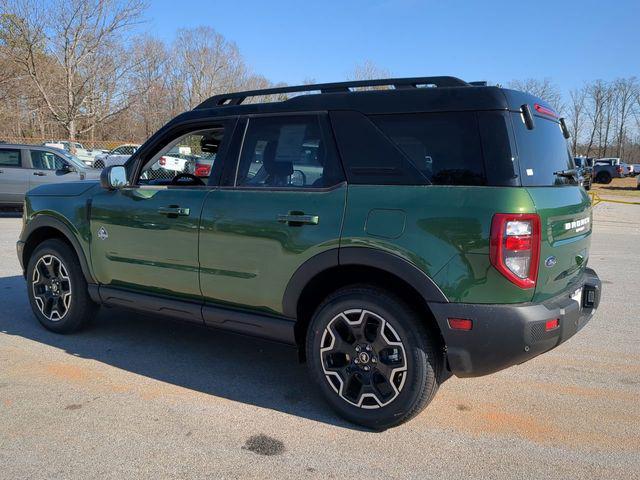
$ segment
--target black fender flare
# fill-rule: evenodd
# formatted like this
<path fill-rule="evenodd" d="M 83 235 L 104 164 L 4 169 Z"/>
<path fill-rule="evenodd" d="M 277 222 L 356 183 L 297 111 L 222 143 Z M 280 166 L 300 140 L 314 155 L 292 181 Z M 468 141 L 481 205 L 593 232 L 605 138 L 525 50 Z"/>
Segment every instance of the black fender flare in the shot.
<path fill-rule="evenodd" d="M 315 277 L 324 271 L 334 267 L 351 265 L 371 267 L 388 272 L 402 279 L 414 288 L 426 302 L 448 303 L 449 301 L 442 291 L 430 277 L 415 265 L 407 260 L 390 252 L 370 247 L 340 247 L 323 252 L 310 258 L 298 268 L 288 283 L 283 296 L 283 312 L 287 317 L 296 318 L 298 301 L 306 285 Z"/>
<path fill-rule="evenodd" d="M 82 272 L 88 284 L 95 284 L 96 282 L 90 269 L 84 252 L 79 242 L 70 227 L 61 220 L 52 216 L 44 214 L 39 214 L 34 217 L 25 227 L 20 238 L 21 242 L 27 243 L 31 235 L 37 230 L 44 227 L 52 228 L 58 230 L 69 242 L 72 246 L 79 260 Z M 28 259 L 24 258 L 24 252 L 23 256 L 20 260 L 25 270 Z"/>

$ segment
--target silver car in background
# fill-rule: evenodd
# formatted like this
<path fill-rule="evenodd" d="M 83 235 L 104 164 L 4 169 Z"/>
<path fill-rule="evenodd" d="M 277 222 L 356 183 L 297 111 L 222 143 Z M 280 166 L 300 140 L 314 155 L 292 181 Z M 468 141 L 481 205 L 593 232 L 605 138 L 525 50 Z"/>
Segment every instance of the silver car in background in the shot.
<path fill-rule="evenodd" d="M 74 156 L 64 150 L 51 147 L 19 144 L 0 144 L 0 207 L 16 207 L 21 206 L 24 200 L 25 193 L 29 190 L 43 184 L 56 183 L 83 180 L 95 180 L 99 178 L 100 172 L 90 168 Z"/>
<path fill-rule="evenodd" d="M 140 146 L 137 144 L 125 144 L 117 147 L 108 152 L 95 157 L 94 168 L 104 168 L 108 166 L 119 165 L 123 165 Z"/>

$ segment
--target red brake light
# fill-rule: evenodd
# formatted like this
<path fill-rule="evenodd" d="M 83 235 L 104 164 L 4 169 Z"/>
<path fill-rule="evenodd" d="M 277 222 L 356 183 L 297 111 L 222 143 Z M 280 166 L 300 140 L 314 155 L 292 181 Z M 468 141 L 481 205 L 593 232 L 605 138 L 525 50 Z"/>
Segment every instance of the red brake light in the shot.
<path fill-rule="evenodd" d="M 161 157 L 159 160 L 159 165 L 161 166 L 165 166 L 166 164 L 166 159 L 165 157 Z"/>
<path fill-rule="evenodd" d="M 204 164 L 196 164 L 195 169 L 195 175 L 201 177 L 206 177 L 210 175 L 211 166 Z"/>
<path fill-rule="evenodd" d="M 558 118 L 558 114 L 553 110 L 552 109 L 536 103 L 535 105 L 534 103 L 534 108 L 538 113 L 542 114 L 556 118 Z"/>
<path fill-rule="evenodd" d="M 622 173 L 622 166 L 618 165 L 616 168 L 617 173 Z"/>
<path fill-rule="evenodd" d="M 521 288 L 526 289 L 535 287 L 537 279 L 540 250 L 540 217 L 536 214 L 495 214 L 492 221 L 490 244 L 490 259 L 493 266 L 510 281 Z"/>

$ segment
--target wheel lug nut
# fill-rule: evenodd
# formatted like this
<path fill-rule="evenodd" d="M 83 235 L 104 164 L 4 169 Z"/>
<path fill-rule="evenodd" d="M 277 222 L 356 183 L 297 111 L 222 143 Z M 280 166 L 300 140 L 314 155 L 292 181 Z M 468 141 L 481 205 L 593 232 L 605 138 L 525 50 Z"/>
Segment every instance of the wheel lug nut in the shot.
<path fill-rule="evenodd" d="M 371 361 L 372 363 L 376 363 L 377 361 L 375 357 L 372 357 Z"/>
<path fill-rule="evenodd" d="M 371 346 L 369 345 L 367 345 L 366 348 L 367 351 L 371 351 Z"/>
<path fill-rule="evenodd" d="M 358 358 L 357 357 L 354 361 L 355 364 L 359 364 L 360 362 Z"/>
<path fill-rule="evenodd" d="M 371 368 L 367 365 L 365 365 L 364 368 L 365 371 L 369 371 L 370 369 Z"/>
<path fill-rule="evenodd" d="M 355 348 L 356 352 L 360 352 L 361 348 L 360 346 L 356 346 Z"/>

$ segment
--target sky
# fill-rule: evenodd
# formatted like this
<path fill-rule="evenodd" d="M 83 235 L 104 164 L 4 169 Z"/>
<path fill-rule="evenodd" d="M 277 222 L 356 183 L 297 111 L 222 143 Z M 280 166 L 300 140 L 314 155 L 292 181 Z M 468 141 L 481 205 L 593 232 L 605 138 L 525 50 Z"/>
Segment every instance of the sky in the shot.
<path fill-rule="evenodd" d="M 578 1 L 569 0 L 543 1 L 434 1 L 400 0 L 284 1 L 150 0 L 146 21 L 138 28 L 170 42 L 179 28 L 190 28 L 202 25 L 210 26 L 237 44 L 245 60 L 254 71 L 274 82 L 298 84 L 309 78 L 322 82 L 343 81 L 356 64 L 369 60 L 399 77 L 410 76 L 453 75 L 468 81 L 486 80 L 492 83 L 506 83 L 513 79 L 550 78 L 564 93 L 594 79 L 612 80 L 619 77 L 640 76 L 640 0 Z"/>

